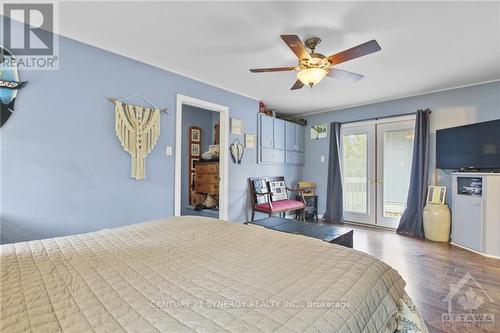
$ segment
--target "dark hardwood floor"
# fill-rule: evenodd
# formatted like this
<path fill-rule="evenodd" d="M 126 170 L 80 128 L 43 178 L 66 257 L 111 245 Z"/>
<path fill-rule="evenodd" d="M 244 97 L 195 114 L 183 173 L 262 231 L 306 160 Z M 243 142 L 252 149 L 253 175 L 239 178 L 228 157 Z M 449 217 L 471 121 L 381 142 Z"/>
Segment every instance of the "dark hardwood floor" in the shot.
<path fill-rule="evenodd" d="M 414 302 L 426 322 L 430 332 L 500 332 L 500 260 L 485 257 L 449 244 L 438 243 L 423 241 L 401 236 L 392 231 L 348 225 L 354 229 L 354 248 L 372 255 L 380 259 L 395 268 L 407 283 L 406 290 Z M 476 310 L 472 310 L 472 313 L 494 314 L 496 323 L 495 327 L 488 326 L 476 327 L 443 326 L 442 315 L 448 313 L 448 303 L 443 300 L 450 291 L 450 284 L 456 284 L 468 271 L 481 287 L 477 286 L 471 279 L 465 286 L 467 290 L 471 287 L 480 302 L 475 305 L 485 302 Z M 470 313 L 454 303 L 452 313 Z M 479 289 L 483 288 L 487 296 Z"/>

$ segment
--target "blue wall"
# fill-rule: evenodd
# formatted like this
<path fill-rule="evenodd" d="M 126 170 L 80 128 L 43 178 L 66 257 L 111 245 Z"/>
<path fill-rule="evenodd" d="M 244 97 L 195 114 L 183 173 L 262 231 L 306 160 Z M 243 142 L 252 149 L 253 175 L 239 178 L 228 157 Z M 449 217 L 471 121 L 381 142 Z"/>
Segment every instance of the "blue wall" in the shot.
<path fill-rule="evenodd" d="M 175 134 L 175 112 L 176 94 L 181 94 L 228 106 L 232 117 L 242 119 L 246 133 L 256 133 L 258 101 L 233 93 L 97 48 L 63 37 L 59 37 L 59 71 L 22 71 L 21 79 L 30 83 L 19 93 L 14 114 L 1 130 L 1 243 L 44 238 L 85 232 L 155 219 L 174 215 L 174 156 L 165 156 L 165 146 L 174 146 Z M 106 97 L 124 97 L 141 92 L 156 105 L 168 108 L 169 114 L 161 116 L 161 134 L 156 147 L 146 159 L 146 180 L 140 181 L 130 179 L 130 155 L 124 151 L 115 135 L 113 106 Z M 238 222 L 246 221 L 248 214 L 247 178 L 253 176 L 285 175 L 291 184 L 301 176 L 301 168 L 260 165 L 256 164 L 256 149 L 246 151 L 241 165 L 229 164 L 229 219 Z M 230 135 L 230 142 L 236 136 Z"/>
<path fill-rule="evenodd" d="M 432 112 L 431 117 L 431 143 L 430 180 L 432 184 L 438 184 L 447 186 L 451 189 L 451 176 L 446 172 L 435 169 L 435 133 L 437 129 L 457 126 L 496 119 L 500 119 L 500 81 L 491 83 L 452 90 L 373 104 L 307 116 L 308 126 L 322 123 L 329 123 L 334 121 L 345 122 L 414 112 L 418 109 L 430 108 Z M 329 139 L 311 140 L 307 132 L 305 149 L 306 155 L 306 162 L 304 166 L 303 175 L 304 180 L 317 182 L 319 198 L 318 207 L 321 214 L 325 212 L 327 173 L 329 150 Z M 451 191 L 448 191 L 447 202 L 451 204 Z M 325 156 L 325 161 L 321 163 L 321 156 Z"/>

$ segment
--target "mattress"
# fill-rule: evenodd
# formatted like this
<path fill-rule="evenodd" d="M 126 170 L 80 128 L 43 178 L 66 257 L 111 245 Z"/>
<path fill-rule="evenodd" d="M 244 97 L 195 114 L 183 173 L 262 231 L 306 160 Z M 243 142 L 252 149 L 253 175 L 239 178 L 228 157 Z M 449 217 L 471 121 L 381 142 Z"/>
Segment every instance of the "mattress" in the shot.
<path fill-rule="evenodd" d="M 397 306 L 404 292 L 405 282 L 394 269 L 375 258 L 364 253 L 311 238 L 269 230 L 261 227 L 199 217 L 180 217 L 160 220 L 84 234 L 11 244 L 1 245 L 1 332 L 8 332 L 66 332 L 108 331 L 151 332 L 386 332 L 393 330 Z"/>

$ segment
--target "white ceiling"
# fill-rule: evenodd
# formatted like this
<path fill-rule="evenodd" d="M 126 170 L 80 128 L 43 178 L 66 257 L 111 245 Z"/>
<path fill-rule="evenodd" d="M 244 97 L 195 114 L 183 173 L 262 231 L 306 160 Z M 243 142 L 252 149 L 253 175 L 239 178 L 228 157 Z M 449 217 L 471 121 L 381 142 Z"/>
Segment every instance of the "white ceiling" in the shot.
<path fill-rule="evenodd" d="M 63 35 L 245 95 L 259 99 L 278 111 L 298 114 L 339 108 L 412 95 L 476 83 L 500 79 L 500 2 L 327 2 L 139 2 L 62 2 L 59 8 L 59 31 Z M 375 38 L 382 47 L 382 51 L 338 65 L 338 68 L 364 74 L 366 78 L 354 83 L 327 78 L 311 90 L 306 87 L 299 91 L 289 91 L 295 80 L 295 72 L 283 73 L 252 74 L 247 69 L 257 67 L 292 66 L 296 64 L 295 56 L 280 39 L 280 34 L 297 34 L 303 39 L 316 35 L 324 39 L 318 52 L 328 55 Z"/>

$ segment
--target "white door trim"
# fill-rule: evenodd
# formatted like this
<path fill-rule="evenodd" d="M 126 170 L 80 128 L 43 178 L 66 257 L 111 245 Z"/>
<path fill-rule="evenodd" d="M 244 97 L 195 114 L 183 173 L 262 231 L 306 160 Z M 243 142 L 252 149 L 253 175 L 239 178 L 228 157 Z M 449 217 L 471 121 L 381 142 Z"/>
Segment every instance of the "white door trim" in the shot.
<path fill-rule="evenodd" d="M 228 161 L 229 133 L 228 129 L 229 123 L 229 107 L 188 96 L 177 94 L 176 99 L 176 123 L 175 146 L 175 176 L 174 209 L 174 216 L 181 216 L 181 190 L 182 146 L 182 105 L 188 105 L 220 113 L 220 140 L 219 175 L 220 179 L 219 188 L 219 219 L 228 220 L 228 196 L 229 166 Z"/>
<path fill-rule="evenodd" d="M 339 150 L 341 163 L 342 181 L 343 185 L 345 184 L 344 179 L 343 150 L 343 138 L 345 134 L 359 134 L 364 133 L 368 134 L 367 149 L 367 163 L 368 167 L 367 174 L 368 185 L 367 192 L 368 196 L 367 201 L 368 211 L 366 214 L 344 211 L 344 218 L 346 222 L 360 223 L 367 225 L 384 227 L 394 229 L 395 221 L 388 218 L 383 218 L 381 211 L 383 203 L 383 185 L 376 180 L 383 177 L 379 175 L 383 169 L 383 145 L 380 134 L 384 128 L 399 128 L 403 124 L 412 122 L 414 125 L 415 119 L 415 114 L 408 115 L 389 117 L 349 123 L 341 126 L 340 145 Z"/>
<path fill-rule="evenodd" d="M 384 117 L 384 118 L 361 121 L 350 122 L 342 125 L 341 128 L 347 128 L 363 126 L 368 125 L 380 124 L 398 122 L 410 120 L 415 120 L 416 115 L 415 117 L 415 115 L 414 114 L 399 116 L 389 117 Z"/>

